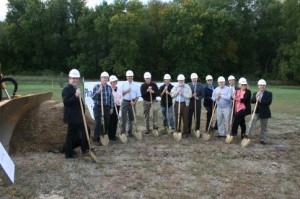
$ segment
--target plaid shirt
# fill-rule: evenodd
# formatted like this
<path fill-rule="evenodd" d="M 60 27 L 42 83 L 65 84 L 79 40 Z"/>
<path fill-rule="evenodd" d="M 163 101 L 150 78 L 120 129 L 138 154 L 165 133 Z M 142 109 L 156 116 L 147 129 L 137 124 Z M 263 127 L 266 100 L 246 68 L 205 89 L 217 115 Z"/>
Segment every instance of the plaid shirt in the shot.
<path fill-rule="evenodd" d="M 102 89 L 103 95 L 103 105 L 106 106 L 110 106 L 111 109 L 115 108 L 114 107 L 114 102 L 112 88 L 111 86 L 106 84 L 107 85 L 102 85 L 103 87 L 103 91 Z M 94 104 L 97 105 L 101 105 L 101 94 L 100 94 L 97 92 L 99 89 L 101 85 L 102 84 L 96 84 L 93 89 L 93 93 L 91 98 L 94 100 Z"/>

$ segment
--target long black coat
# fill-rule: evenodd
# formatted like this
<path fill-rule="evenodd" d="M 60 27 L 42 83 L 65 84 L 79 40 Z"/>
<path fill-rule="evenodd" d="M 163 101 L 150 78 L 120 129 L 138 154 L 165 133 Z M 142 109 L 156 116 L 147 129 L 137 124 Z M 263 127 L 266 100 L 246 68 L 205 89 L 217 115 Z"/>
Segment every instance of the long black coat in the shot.
<path fill-rule="evenodd" d="M 261 102 L 258 102 L 257 109 L 256 108 L 256 113 L 260 115 L 260 118 L 264 119 L 266 118 L 270 118 L 271 116 L 270 106 L 272 102 L 272 92 L 265 90 L 262 97 Z M 257 92 L 254 92 L 251 99 L 251 103 L 256 103 L 256 96 Z"/>
<path fill-rule="evenodd" d="M 204 92 L 203 91 L 204 95 L 204 106 L 212 107 L 213 102 L 211 98 L 212 96 L 213 90 L 212 90 L 207 86 L 209 85 L 206 85 L 203 90 Z M 213 84 L 214 89 L 216 88 L 215 84 L 214 86 Z"/>
<path fill-rule="evenodd" d="M 79 98 L 75 96 L 76 88 L 75 89 L 72 85 L 68 84 L 63 90 L 62 92 L 62 96 L 64 107 L 64 122 L 68 124 L 78 124 L 83 122 L 81 111 Z"/>

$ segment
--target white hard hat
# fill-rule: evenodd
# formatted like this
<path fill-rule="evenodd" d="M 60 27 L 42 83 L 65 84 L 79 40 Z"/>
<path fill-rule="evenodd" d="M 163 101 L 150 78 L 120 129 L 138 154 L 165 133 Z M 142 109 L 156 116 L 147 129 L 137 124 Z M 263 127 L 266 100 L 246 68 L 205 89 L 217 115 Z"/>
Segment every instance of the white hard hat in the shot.
<path fill-rule="evenodd" d="M 70 69 L 69 76 L 69 77 L 78 78 L 80 78 L 80 72 L 76 69 L 72 69 L 71 71 Z"/>
<path fill-rule="evenodd" d="M 214 78 L 210 75 L 207 75 L 206 78 L 206 80 L 212 80 Z"/>
<path fill-rule="evenodd" d="M 230 80 L 235 80 L 235 77 L 232 75 L 231 74 L 228 78 L 228 82 Z"/>
<path fill-rule="evenodd" d="M 127 78 L 129 76 L 134 76 L 134 73 L 130 70 L 129 69 L 126 73 Z"/>
<path fill-rule="evenodd" d="M 104 72 L 101 73 L 100 77 L 109 77 L 109 74 L 108 73 L 104 71 Z"/>
<path fill-rule="evenodd" d="M 243 77 L 240 78 L 238 83 L 241 84 L 247 84 L 247 80 Z"/>
<path fill-rule="evenodd" d="M 110 82 L 118 81 L 118 79 L 115 75 L 111 75 L 109 79 Z"/>
<path fill-rule="evenodd" d="M 151 76 L 150 72 L 145 72 L 144 74 L 144 78 L 151 78 Z"/>
<path fill-rule="evenodd" d="M 171 78 L 172 77 L 168 74 L 165 74 L 164 76 L 164 80 L 170 80 Z"/>
<path fill-rule="evenodd" d="M 185 78 L 183 74 L 179 74 L 177 78 L 177 80 L 185 80 Z"/>
<path fill-rule="evenodd" d="M 225 82 L 225 78 L 222 76 L 221 76 L 218 78 L 218 82 Z"/>
<path fill-rule="evenodd" d="M 198 78 L 198 75 L 196 73 L 192 73 L 190 78 L 193 79 L 194 78 Z"/>
<path fill-rule="evenodd" d="M 258 81 L 258 85 L 267 85 L 265 80 L 263 79 L 261 79 Z"/>

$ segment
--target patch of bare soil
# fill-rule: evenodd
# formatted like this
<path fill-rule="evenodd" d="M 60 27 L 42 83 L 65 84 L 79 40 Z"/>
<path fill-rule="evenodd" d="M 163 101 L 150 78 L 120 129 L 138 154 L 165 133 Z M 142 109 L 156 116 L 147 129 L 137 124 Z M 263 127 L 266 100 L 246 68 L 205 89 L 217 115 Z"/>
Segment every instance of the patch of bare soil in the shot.
<path fill-rule="evenodd" d="M 277 124 L 278 120 L 270 120 L 270 129 L 266 145 L 260 145 L 257 131 L 251 144 L 248 148 L 240 148 L 240 138 L 235 139 L 231 145 L 224 144 L 224 139 L 214 137 L 208 143 L 194 137 L 184 138 L 177 144 L 170 135 L 162 134 L 157 138 L 150 135 L 144 135 L 143 140 L 138 142 L 135 138 L 130 137 L 127 144 L 123 144 L 119 141 L 111 142 L 107 147 L 95 146 L 95 152 L 100 163 L 92 163 L 90 156 L 81 156 L 80 149 L 76 149 L 79 157 L 75 159 L 65 159 L 63 154 L 50 153 L 46 151 L 22 153 L 18 150 L 12 157 L 16 165 L 16 184 L 8 187 L 0 186 L 0 198 L 141 198 L 296 198 L 300 197 L 300 166 L 299 162 L 300 152 L 300 131 L 294 131 L 294 127 L 289 125 L 285 126 L 284 131 Z M 46 140 L 54 138 L 50 135 Z M 202 120 L 202 126 L 206 120 Z M 64 135 L 60 138 L 64 141 Z M 61 129 L 61 133 L 66 131 Z"/>

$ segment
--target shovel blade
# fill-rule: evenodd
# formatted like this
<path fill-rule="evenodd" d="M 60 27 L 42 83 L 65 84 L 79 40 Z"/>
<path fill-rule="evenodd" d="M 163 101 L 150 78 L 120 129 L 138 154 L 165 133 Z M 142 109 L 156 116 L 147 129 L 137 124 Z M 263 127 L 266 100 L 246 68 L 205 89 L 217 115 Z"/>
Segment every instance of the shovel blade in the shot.
<path fill-rule="evenodd" d="M 109 142 L 109 140 L 108 135 L 103 135 L 105 136 L 100 136 L 100 141 L 103 146 L 107 146 Z"/>
<path fill-rule="evenodd" d="M 229 144 L 233 141 L 234 137 L 235 136 L 227 135 L 225 141 L 226 144 Z"/>
<path fill-rule="evenodd" d="M 91 151 L 89 153 L 94 163 L 97 163 L 98 161 L 98 160 L 95 154 Z"/>
<path fill-rule="evenodd" d="M 243 147 L 243 148 L 248 146 L 251 142 L 252 141 L 248 138 L 244 138 L 241 142 L 241 147 Z"/>
<path fill-rule="evenodd" d="M 205 141 L 209 141 L 211 138 L 211 134 L 207 133 L 204 133 L 203 136 L 203 140 Z"/>
<path fill-rule="evenodd" d="M 179 142 L 180 141 L 182 137 L 182 133 L 180 132 L 174 132 L 173 135 L 174 140 L 177 142 Z"/>
<path fill-rule="evenodd" d="M 137 140 L 142 140 L 142 133 L 137 131 L 136 131 L 134 132 L 133 133 L 133 134 Z"/>
<path fill-rule="evenodd" d="M 199 139 L 200 135 L 201 135 L 200 130 L 196 130 L 195 132 L 194 130 L 194 134 L 197 139 Z"/>
<path fill-rule="evenodd" d="M 159 135 L 159 133 L 157 129 L 154 129 L 152 132 L 152 134 L 156 137 L 160 136 Z"/>
<path fill-rule="evenodd" d="M 119 136 L 118 136 L 121 142 L 125 144 L 127 143 L 127 136 L 123 133 L 124 134 L 119 134 Z"/>

